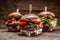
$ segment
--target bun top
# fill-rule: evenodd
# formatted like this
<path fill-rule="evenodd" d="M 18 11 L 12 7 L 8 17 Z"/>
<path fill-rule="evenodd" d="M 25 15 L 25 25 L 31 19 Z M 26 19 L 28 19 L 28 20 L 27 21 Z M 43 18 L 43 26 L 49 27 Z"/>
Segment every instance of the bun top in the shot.
<path fill-rule="evenodd" d="M 9 17 L 12 16 L 21 16 L 21 14 L 16 12 L 14 12 L 8 15 Z"/>
<path fill-rule="evenodd" d="M 38 16 L 34 14 L 28 14 L 23 17 L 27 18 L 38 18 Z"/>
<path fill-rule="evenodd" d="M 33 20 L 37 20 L 35 21 L 39 20 L 40 22 L 40 19 L 37 15 L 33 14 L 28 14 L 23 16 L 22 16 L 20 20 L 27 20 L 25 21 L 29 20 L 27 21 L 31 20 L 29 21 Z"/>
<path fill-rule="evenodd" d="M 19 9 L 17 9 L 17 11 L 12 13 L 8 15 L 8 19 L 16 18 L 14 19 L 19 20 L 20 19 L 22 15 L 19 13 Z"/>
<path fill-rule="evenodd" d="M 45 6 L 45 8 L 44 12 L 39 13 L 38 16 L 50 15 L 54 17 L 56 15 L 54 13 L 47 11 L 47 6 Z"/>
<path fill-rule="evenodd" d="M 50 15 L 54 17 L 56 15 L 54 13 L 47 11 L 46 12 L 42 12 L 37 15 L 39 16 Z"/>
<path fill-rule="evenodd" d="M 22 16 L 20 13 L 14 12 L 10 14 L 9 13 L 8 18 L 17 18 Z"/>

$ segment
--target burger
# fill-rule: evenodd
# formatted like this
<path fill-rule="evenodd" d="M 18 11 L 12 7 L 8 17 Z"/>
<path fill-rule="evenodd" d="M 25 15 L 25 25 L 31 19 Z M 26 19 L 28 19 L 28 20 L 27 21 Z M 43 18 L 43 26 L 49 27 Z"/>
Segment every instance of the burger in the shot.
<path fill-rule="evenodd" d="M 27 14 L 23 16 L 22 16 L 19 23 L 18 23 L 20 27 L 20 34 L 23 34 L 29 36 L 37 35 L 42 33 L 42 23 L 40 19 L 37 15 L 33 14 Z"/>
<path fill-rule="evenodd" d="M 8 16 L 8 19 L 6 23 L 8 30 L 9 31 L 18 31 L 17 26 L 18 26 L 18 22 L 20 19 L 22 15 L 18 12 L 20 10 L 18 9 L 17 8 L 17 12 L 10 13 Z"/>
<path fill-rule="evenodd" d="M 45 11 L 38 14 L 38 15 L 41 19 L 43 23 L 43 31 L 52 31 L 56 28 L 57 24 L 57 18 L 55 18 L 55 14 L 51 12 L 47 11 L 47 7 L 45 7 Z"/>

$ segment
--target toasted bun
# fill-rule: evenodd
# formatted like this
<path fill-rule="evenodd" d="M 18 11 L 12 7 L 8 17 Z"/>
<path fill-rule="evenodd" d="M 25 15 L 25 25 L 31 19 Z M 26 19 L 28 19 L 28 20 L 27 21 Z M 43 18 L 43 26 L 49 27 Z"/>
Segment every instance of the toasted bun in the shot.
<path fill-rule="evenodd" d="M 10 14 L 9 13 L 8 18 L 20 18 L 22 15 L 20 13 L 14 12 Z"/>
<path fill-rule="evenodd" d="M 37 15 L 40 16 L 44 16 L 45 14 L 50 15 L 54 17 L 56 15 L 53 13 L 48 11 L 46 12 L 42 12 Z"/>
<path fill-rule="evenodd" d="M 36 15 L 34 14 L 33 14 L 29 14 L 22 16 L 20 20 L 35 20 L 40 18 Z"/>

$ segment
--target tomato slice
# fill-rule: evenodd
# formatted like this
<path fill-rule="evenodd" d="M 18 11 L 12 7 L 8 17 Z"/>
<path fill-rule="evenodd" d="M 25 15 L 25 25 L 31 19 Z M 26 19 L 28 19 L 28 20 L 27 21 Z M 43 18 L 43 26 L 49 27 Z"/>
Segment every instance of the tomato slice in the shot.
<path fill-rule="evenodd" d="M 25 25 L 27 25 L 27 22 L 19 22 L 18 24 L 22 26 Z"/>
<path fill-rule="evenodd" d="M 8 19 L 7 22 L 10 23 L 16 20 Z"/>
<path fill-rule="evenodd" d="M 10 23 L 14 20 L 9 19 L 11 20 L 7 20 L 8 23 Z"/>
<path fill-rule="evenodd" d="M 35 21 L 32 23 L 36 24 L 40 24 L 40 21 Z"/>

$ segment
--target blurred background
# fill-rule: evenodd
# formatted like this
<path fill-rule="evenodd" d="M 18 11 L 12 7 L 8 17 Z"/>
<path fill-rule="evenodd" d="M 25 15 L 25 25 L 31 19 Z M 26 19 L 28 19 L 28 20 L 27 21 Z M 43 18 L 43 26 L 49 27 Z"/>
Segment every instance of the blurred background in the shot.
<path fill-rule="evenodd" d="M 54 13 L 58 19 L 58 26 L 60 23 L 60 1 L 58 0 L 0 0 L 0 28 L 6 28 L 5 22 L 6 22 L 8 14 L 9 14 L 16 11 L 17 7 L 18 8 L 20 9 L 20 13 L 23 14 L 23 15 L 28 13 L 28 5 L 31 4 L 33 5 L 33 9 L 32 13 L 37 14 L 38 14 L 43 11 L 44 11 L 44 7 L 47 6 L 48 7 L 48 11 L 50 11 Z"/>

